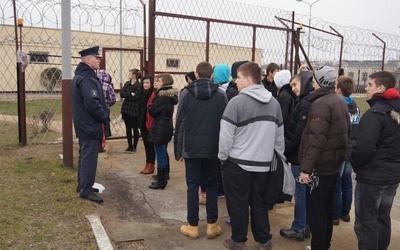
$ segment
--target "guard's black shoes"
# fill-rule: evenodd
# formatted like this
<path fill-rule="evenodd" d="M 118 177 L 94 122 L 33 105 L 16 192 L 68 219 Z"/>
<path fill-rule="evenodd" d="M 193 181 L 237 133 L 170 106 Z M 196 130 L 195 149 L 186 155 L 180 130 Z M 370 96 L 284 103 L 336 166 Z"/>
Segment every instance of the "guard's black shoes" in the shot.
<path fill-rule="evenodd" d="M 95 202 L 99 204 L 103 203 L 103 199 L 99 197 L 95 194 L 93 192 L 93 194 L 86 196 L 81 196 L 80 194 L 80 198 L 90 200 L 90 201 Z"/>
<path fill-rule="evenodd" d="M 98 193 L 99 193 L 99 189 L 97 188 L 93 188 L 93 192 Z M 76 193 L 79 193 L 80 191 L 80 190 L 78 187 L 76 190 Z"/>
<path fill-rule="evenodd" d="M 289 229 L 281 229 L 280 231 L 280 235 L 285 238 L 288 239 L 293 239 L 299 241 L 304 241 L 305 239 L 305 235 L 304 231 L 299 232 L 291 228 Z"/>

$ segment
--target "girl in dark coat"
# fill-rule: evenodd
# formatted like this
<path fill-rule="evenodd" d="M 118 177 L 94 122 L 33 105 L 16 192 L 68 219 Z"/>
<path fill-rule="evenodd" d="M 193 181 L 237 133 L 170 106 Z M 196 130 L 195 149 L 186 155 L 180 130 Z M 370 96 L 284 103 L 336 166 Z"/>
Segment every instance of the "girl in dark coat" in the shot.
<path fill-rule="evenodd" d="M 151 184 L 148 188 L 155 189 L 164 189 L 167 184 L 167 167 L 168 163 L 167 148 L 167 144 L 171 141 L 173 133 L 173 125 L 172 118 L 174 110 L 174 105 L 178 104 L 178 90 L 172 88 L 174 80 L 170 74 L 164 73 L 159 76 L 157 94 L 153 102 L 148 109 L 149 114 L 154 118 L 150 131 L 148 139 L 151 142 L 155 145 L 155 149 L 157 161 L 157 181 Z"/>
<path fill-rule="evenodd" d="M 128 74 L 129 81 L 126 82 L 120 93 L 120 97 L 124 99 L 121 110 L 122 118 L 124 121 L 126 129 L 126 135 L 128 144 L 128 148 L 124 151 L 127 153 L 135 153 L 137 145 L 139 138 L 139 125 L 138 119 L 143 113 L 145 107 L 145 103 L 143 99 L 143 95 L 142 86 L 139 81 L 141 77 L 141 72 L 137 69 L 131 69 Z M 132 141 L 132 130 L 134 139 L 132 143 Z"/>
<path fill-rule="evenodd" d="M 145 105 L 146 103 L 145 109 L 141 118 L 141 125 L 140 129 L 143 142 L 145 148 L 146 158 L 146 164 L 144 168 L 139 173 L 146 174 L 151 174 L 154 172 L 155 166 L 154 168 L 155 162 L 155 153 L 154 144 L 149 141 L 148 138 L 152 123 L 153 119 L 148 113 L 148 108 L 153 101 L 156 95 L 156 91 L 154 87 L 154 80 L 153 76 L 146 75 L 142 79 L 143 90 Z"/>

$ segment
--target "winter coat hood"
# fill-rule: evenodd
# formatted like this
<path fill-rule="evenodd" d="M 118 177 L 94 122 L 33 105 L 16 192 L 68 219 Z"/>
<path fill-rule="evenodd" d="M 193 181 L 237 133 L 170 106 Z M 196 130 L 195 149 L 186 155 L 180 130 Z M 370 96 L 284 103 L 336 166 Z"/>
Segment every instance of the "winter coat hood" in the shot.
<path fill-rule="evenodd" d="M 112 82 L 112 78 L 110 74 L 105 70 L 99 70 L 97 74 L 98 77 L 102 83 L 104 83 L 111 84 Z"/>
<path fill-rule="evenodd" d="M 285 85 L 290 84 L 291 74 L 289 70 L 281 70 L 275 74 L 274 79 L 275 85 L 276 85 L 278 89 L 280 89 Z"/>
<path fill-rule="evenodd" d="M 266 103 L 270 102 L 270 101 L 272 97 L 272 93 L 265 89 L 263 85 L 259 84 L 256 84 L 252 85 L 243 89 L 240 93 L 241 94 L 247 95 L 259 101 L 259 102 Z"/>
<path fill-rule="evenodd" d="M 302 71 L 300 72 L 301 80 L 300 99 L 307 95 L 311 92 L 314 91 L 313 84 L 313 75 L 312 71 Z"/>
<path fill-rule="evenodd" d="M 232 79 L 233 79 L 237 78 L 237 70 L 239 67 L 240 66 L 245 63 L 250 62 L 246 60 L 247 61 L 238 61 L 232 64 L 231 71 L 231 75 Z"/>
<path fill-rule="evenodd" d="M 374 94 L 372 98 L 368 100 L 367 101 L 371 107 L 374 106 L 374 110 L 374 111 L 379 112 L 390 112 L 391 117 L 395 121 L 400 125 L 400 103 L 398 100 L 400 99 L 400 95 L 398 90 L 394 88 L 390 88 L 381 94 Z M 382 104 L 373 106 L 376 102 L 380 101 L 383 100 Z"/>
<path fill-rule="evenodd" d="M 199 78 L 191 84 L 187 86 L 186 85 L 186 89 L 198 99 L 202 100 L 206 100 L 211 98 L 211 97 L 218 89 L 218 85 L 212 83 L 210 79 L 206 78 Z"/>
<path fill-rule="evenodd" d="M 228 83 L 230 80 L 230 69 L 228 65 L 224 64 L 216 64 L 214 68 L 213 75 L 213 79 L 215 84 L 219 84 Z"/>

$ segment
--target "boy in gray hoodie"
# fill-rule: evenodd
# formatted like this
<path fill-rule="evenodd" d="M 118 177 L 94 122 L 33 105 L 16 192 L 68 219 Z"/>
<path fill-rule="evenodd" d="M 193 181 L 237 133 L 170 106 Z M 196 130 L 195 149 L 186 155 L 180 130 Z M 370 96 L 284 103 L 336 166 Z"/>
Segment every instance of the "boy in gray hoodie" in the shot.
<path fill-rule="evenodd" d="M 239 92 L 237 96 L 231 99 L 226 108 L 222 117 L 221 124 L 218 156 L 222 163 L 223 178 L 228 212 L 231 218 L 232 236 L 223 243 L 229 249 L 243 249 L 247 238 L 249 218 L 249 208 L 250 206 L 251 225 L 254 238 L 259 244 L 259 249 L 268 249 L 272 247 L 268 212 L 264 207 L 264 192 L 274 150 L 284 159 L 284 137 L 282 113 L 279 104 L 272 94 L 261 85 L 261 69 L 257 63 L 249 62 L 239 66 L 236 82 Z"/>

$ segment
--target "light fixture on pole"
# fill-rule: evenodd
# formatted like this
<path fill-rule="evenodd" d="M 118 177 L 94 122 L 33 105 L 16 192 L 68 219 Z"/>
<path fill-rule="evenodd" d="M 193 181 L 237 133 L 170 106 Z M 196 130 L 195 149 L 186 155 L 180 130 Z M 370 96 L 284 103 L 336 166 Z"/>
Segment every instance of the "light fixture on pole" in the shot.
<path fill-rule="evenodd" d="M 303 0 L 296 0 L 297 2 L 301 2 L 306 4 L 309 5 L 309 22 L 308 24 L 309 28 L 308 39 L 308 43 L 307 56 L 309 56 L 310 52 L 310 41 L 311 25 L 311 20 L 312 6 L 318 2 L 322 0 L 317 0 L 311 3 L 307 2 Z"/>

